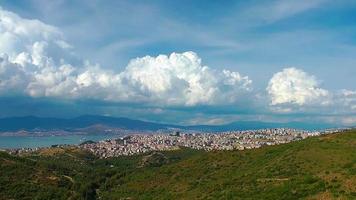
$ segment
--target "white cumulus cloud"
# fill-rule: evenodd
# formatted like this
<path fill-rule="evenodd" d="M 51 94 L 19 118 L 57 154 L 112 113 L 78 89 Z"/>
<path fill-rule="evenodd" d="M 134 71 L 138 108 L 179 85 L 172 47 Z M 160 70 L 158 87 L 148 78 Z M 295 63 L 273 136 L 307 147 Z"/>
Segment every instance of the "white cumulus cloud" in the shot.
<path fill-rule="evenodd" d="M 125 71 L 120 74 L 121 79 L 131 91 L 135 91 L 140 98 L 144 97 L 155 101 L 157 100 L 166 103 L 176 105 L 219 104 L 233 103 L 251 90 L 251 81 L 246 76 L 242 76 L 237 72 L 233 72 L 226 70 L 220 71 L 212 69 L 206 66 L 202 65 L 201 60 L 195 52 L 186 52 L 181 54 L 177 53 L 173 53 L 169 56 L 163 55 L 152 57 L 148 56 L 132 60 L 128 65 Z"/>
<path fill-rule="evenodd" d="M 293 68 L 287 68 L 279 72 L 275 73 L 269 82 L 266 90 L 270 96 L 271 101 L 270 104 L 272 105 L 287 104 L 295 104 L 300 106 L 304 105 L 317 104 L 328 104 L 328 99 L 329 93 L 327 90 L 320 88 L 319 83 L 314 76 L 310 75 L 303 71 L 299 69 Z"/>
<path fill-rule="evenodd" d="M 0 95 L 22 94 L 34 97 L 86 98 L 122 102 L 141 102 L 158 105 L 168 106 L 172 105 L 183 106 L 229 104 L 238 102 L 240 98 L 250 93 L 252 81 L 247 76 L 243 76 L 236 72 L 225 70 L 215 70 L 202 64 L 201 58 L 194 52 L 174 53 L 170 55 L 160 55 L 156 57 L 147 56 L 131 60 L 123 72 L 114 72 L 105 70 L 98 65 L 93 65 L 87 62 L 78 62 L 72 52 L 72 47 L 64 40 L 63 35 L 57 28 L 43 23 L 41 21 L 24 19 L 14 13 L 0 9 Z"/>

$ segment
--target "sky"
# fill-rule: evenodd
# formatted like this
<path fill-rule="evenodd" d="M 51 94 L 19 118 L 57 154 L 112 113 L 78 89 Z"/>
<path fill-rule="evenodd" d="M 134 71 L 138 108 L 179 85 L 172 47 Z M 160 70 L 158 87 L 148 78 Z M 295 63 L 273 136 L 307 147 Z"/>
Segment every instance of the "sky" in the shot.
<path fill-rule="evenodd" d="M 333 1 L 329 0 L 231 1 L 162 1 L 156 0 L 148 1 L 48 0 L 0 0 L 0 117 L 32 115 L 58 117 L 71 117 L 88 114 L 126 117 L 158 122 L 181 124 L 222 124 L 240 120 L 245 121 L 282 122 L 294 121 L 356 125 L 356 85 L 354 80 L 356 76 L 356 2 L 351 0 Z"/>

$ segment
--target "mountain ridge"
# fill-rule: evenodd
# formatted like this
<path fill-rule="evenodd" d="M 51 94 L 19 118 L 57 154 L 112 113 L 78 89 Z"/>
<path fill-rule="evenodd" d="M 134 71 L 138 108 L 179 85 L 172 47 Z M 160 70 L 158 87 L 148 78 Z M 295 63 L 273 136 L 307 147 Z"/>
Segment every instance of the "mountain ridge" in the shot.
<path fill-rule="evenodd" d="M 83 115 L 78 117 L 72 118 L 66 118 L 44 117 L 30 116 L 16 117 L 0 118 L 0 131 L 14 131 L 25 130 L 29 131 L 37 129 L 46 130 L 62 129 L 65 130 L 84 128 L 94 125 L 100 124 L 111 127 L 127 129 L 134 130 L 156 130 L 163 129 L 168 127 L 168 125 L 138 120 L 131 119 L 122 117 L 112 117 L 93 115 Z M 169 127 L 177 127 L 174 125 L 169 125 Z"/>
<path fill-rule="evenodd" d="M 152 122 L 121 117 L 114 117 L 95 115 L 83 115 L 78 117 L 70 118 L 42 117 L 32 116 L 10 117 L 4 118 L 0 118 L 0 132 L 23 131 L 21 130 L 29 131 L 40 130 L 44 131 L 53 130 L 69 130 L 81 129 L 93 126 L 101 125 L 106 127 L 110 127 L 130 130 L 145 131 L 153 131 L 175 129 L 218 132 L 221 131 L 244 130 L 271 128 L 293 128 L 310 130 L 314 130 L 339 127 L 337 125 L 333 124 L 294 122 L 283 123 L 252 121 L 238 121 L 221 125 L 191 125 L 187 126 L 170 124 Z"/>

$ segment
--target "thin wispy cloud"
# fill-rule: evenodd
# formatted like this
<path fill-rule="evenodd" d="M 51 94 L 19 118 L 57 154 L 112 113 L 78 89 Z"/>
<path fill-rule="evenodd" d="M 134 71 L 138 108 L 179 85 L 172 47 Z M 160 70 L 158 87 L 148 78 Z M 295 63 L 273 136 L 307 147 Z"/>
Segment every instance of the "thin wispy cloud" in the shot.
<path fill-rule="evenodd" d="M 323 4 L 327 2 L 327 0 L 280 0 L 276 1 L 272 1 L 264 2 L 248 9 L 244 11 L 245 16 L 263 23 L 272 23 L 281 20 L 289 18 L 318 7 L 323 6 Z"/>

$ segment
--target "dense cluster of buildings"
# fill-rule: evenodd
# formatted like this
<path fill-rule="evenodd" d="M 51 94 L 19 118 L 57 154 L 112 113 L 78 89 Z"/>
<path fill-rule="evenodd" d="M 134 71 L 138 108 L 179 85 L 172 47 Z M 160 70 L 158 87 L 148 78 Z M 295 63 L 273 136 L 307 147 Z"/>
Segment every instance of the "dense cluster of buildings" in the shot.
<path fill-rule="evenodd" d="M 246 131 L 233 131 L 217 133 L 210 133 L 188 134 L 176 132 L 175 134 L 143 134 L 131 135 L 118 139 L 114 139 L 82 144 L 79 147 L 90 151 L 101 158 L 114 157 L 124 155 L 130 155 L 139 154 L 152 151 L 158 151 L 173 150 L 181 147 L 185 147 L 209 151 L 214 150 L 240 150 L 256 148 L 266 145 L 272 145 L 281 144 L 303 139 L 312 136 L 317 136 L 322 134 L 340 132 L 340 129 L 322 131 L 306 131 L 293 129 L 280 128 L 276 129 L 266 129 Z"/>
<path fill-rule="evenodd" d="M 50 147 L 24 148 L 16 149 L 7 149 L 6 151 L 11 154 L 18 155 L 37 152 L 44 149 L 54 148 L 58 148 L 78 147 L 91 152 L 101 158 L 115 157 L 120 156 L 140 154 L 153 151 L 163 151 L 179 149 L 181 147 L 185 147 L 194 149 L 210 151 L 215 150 L 240 150 L 258 148 L 267 145 L 276 145 L 304 139 L 308 137 L 341 132 L 348 130 L 349 129 L 330 129 L 322 131 L 308 131 L 293 129 L 279 128 L 277 129 L 266 129 L 243 131 L 233 131 L 214 133 L 194 133 L 190 132 L 186 133 L 175 132 L 174 134 L 162 133 L 144 133 L 132 134 L 116 139 L 103 140 L 98 142 L 88 141 L 78 145 L 53 145 Z"/>

